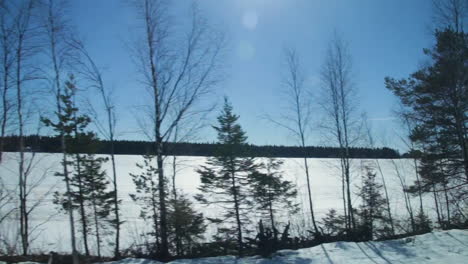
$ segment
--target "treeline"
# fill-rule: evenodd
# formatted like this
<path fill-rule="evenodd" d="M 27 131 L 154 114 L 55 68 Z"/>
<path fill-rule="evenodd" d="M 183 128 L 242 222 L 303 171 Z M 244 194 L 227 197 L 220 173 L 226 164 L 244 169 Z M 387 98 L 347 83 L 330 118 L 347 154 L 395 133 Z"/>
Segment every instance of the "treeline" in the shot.
<path fill-rule="evenodd" d="M 312 146 L 308 146 L 304 148 L 293 146 L 278 146 L 274 145 L 268 146 L 260 146 L 248 144 L 243 146 L 239 153 L 259 157 L 296 158 L 303 158 L 304 156 L 310 158 L 339 158 L 340 148 L 332 147 Z M 216 149 L 220 147 L 218 143 L 200 143 L 178 142 L 166 142 L 164 145 L 164 151 L 167 155 L 176 156 L 202 156 L 209 157 L 215 155 Z M 51 153 L 61 153 L 60 137 L 30 135 L 23 138 L 28 151 Z M 127 155 L 143 155 L 155 153 L 154 142 L 146 141 L 114 140 L 114 154 Z M 378 148 L 370 148 L 354 147 L 349 149 L 351 158 L 380 159 L 397 159 L 402 156 L 397 151 L 388 147 Z M 14 152 L 18 151 L 19 136 L 8 136 L 4 138 L 4 151 L 10 152 Z M 96 140 L 95 154 L 110 154 L 110 142 L 107 140 Z"/>

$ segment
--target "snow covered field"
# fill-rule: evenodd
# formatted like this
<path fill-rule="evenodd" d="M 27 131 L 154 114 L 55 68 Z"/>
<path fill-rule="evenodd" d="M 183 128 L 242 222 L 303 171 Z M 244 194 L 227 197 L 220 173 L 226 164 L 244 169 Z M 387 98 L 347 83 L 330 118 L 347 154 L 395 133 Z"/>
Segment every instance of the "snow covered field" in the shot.
<path fill-rule="evenodd" d="M 33 235 L 35 239 L 31 247 L 32 251 L 48 251 L 69 252 L 69 230 L 66 215 L 57 212 L 57 208 L 52 202 L 52 196 L 48 195 L 39 205 L 32 215 L 32 226 L 38 226 Z M 311 185 L 316 213 L 318 219 L 322 218 L 329 209 L 334 208 L 339 211 L 342 207 L 340 174 L 338 169 L 339 161 L 335 159 L 309 159 L 309 165 L 311 169 Z M 133 155 L 120 155 L 116 157 L 118 176 L 119 196 L 123 201 L 122 212 L 125 223 L 122 228 L 122 249 L 138 239 L 138 234 L 144 231 L 146 226 L 139 218 L 139 207 L 130 199 L 129 194 L 135 190 L 129 173 L 138 173 L 139 171 L 135 164 L 142 161 L 142 157 Z M 402 181 L 411 184 L 415 178 L 415 173 L 412 160 L 378 160 L 388 187 L 392 213 L 395 219 L 406 219 L 407 214 L 400 180 L 397 176 L 397 169 L 402 177 Z M 64 183 L 53 173 L 60 170 L 60 154 L 52 154 L 38 153 L 34 159 L 29 184 L 34 185 L 42 176 L 45 180 L 33 190 L 30 205 L 31 205 L 43 198 L 44 194 L 57 190 L 64 191 Z M 303 169 L 303 159 L 286 159 L 283 168 L 285 178 L 291 180 L 297 184 L 299 192 L 298 201 L 302 208 L 298 215 L 291 216 L 286 213 L 281 217 L 292 222 L 292 229 L 294 233 L 294 225 L 309 225 L 309 213 L 306 200 L 307 194 Z M 207 160 L 203 157 L 178 157 L 177 186 L 186 194 L 191 196 L 197 193 L 197 187 L 200 181 L 195 169 Z M 0 175 L 6 183 L 8 188 L 14 191 L 17 183 L 18 158 L 17 153 L 5 153 L 5 162 L 0 165 Z M 353 188 L 359 186 L 361 182 L 361 176 L 364 165 L 375 164 L 375 160 L 360 160 L 353 160 L 352 181 Z M 0 231 L 5 237 L 13 239 L 18 228 L 15 220 L 11 219 Z M 433 216 L 433 198 L 427 196 L 424 200 L 429 214 Z M 216 214 L 216 209 L 203 207 L 196 205 L 206 215 Z M 417 198 L 413 198 L 411 202 L 415 211 L 419 206 Z M 359 198 L 354 194 L 353 204 L 360 204 Z M 208 233 L 215 232 L 214 226 L 209 226 Z M 105 169 L 110 173 L 110 164 L 106 164 Z M 168 166 L 167 173 L 172 175 L 172 171 Z M 382 179 L 377 169 L 378 179 Z M 107 237 L 110 242 L 112 237 Z M 440 233 L 445 236 L 449 234 Z M 166 161 L 171 162 L 172 158 Z"/>
<path fill-rule="evenodd" d="M 377 242 L 362 242 L 358 243 L 348 242 L 343 242 L 327 243 L 311 248 L 295 250 L 285 250 L 277 252 L 271 259 L 263 259 L 259 257 L 251 257 L 239 259 L 233 256 L 208 258 L 188 260 L 180 260 L 169 262 L 173 264 L 216 264 L 220 263 L 229 264 L 280 264 L 284 263 L 307 264 L 311 263 L 316 264 L 380 264 L 403 263 L 407 264 L 414 263 L 440 264 L 445 263 L 455 264 L 468 263 L 468 231 L 464 230 L 452 230 L 448 231 L 442 231 L 396 240 Z M 127 259 L 119 261 L 105 263 L 108 264 L 158 264 L 161 262 L 141 259 Z"/>

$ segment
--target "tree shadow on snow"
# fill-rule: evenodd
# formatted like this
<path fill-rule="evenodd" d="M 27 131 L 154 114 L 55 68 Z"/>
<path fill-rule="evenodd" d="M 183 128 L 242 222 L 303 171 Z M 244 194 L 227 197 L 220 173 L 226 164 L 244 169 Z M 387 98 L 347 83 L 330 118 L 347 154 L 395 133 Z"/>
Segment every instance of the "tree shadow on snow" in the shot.
<path fill-rule="evenodd" d="M 292 251 L 282 252 L 278 254 L 273 258 L 271 259 L 262 259 L 258 262 L 254 263 L 261 264 L 273 264 L 271 263 L 278 264 L 309 264 L 313 261 L 309 258 L 299 257 L 299 252 L 290 250 Z"/>
<path fill-rule="evenodd" d="M 381 247 L 383 248 L 387 247 L 401 255 L 403 255 L 406 257 L 413 257 L 417 255 L 413 253 L 415 252 L 410 251 L 407 246 L 405 246 L 406 243 L 402 241 L 385 241 L 381 243 Z M 374 244 L 373 247 L 378 250 L 375 246 Z"/>
<path fill-rule="evenodd" d="M 350 246 L 347 246 L 347 243 L 349 242 L 337 241 L 339 242 L 335 242 L 336 247 L 340 248 L 341 249 L 345 250 Z"/>
<path fill-rule="evenodd" d="M 391 264 L 392 262 L 384 256 L 383 255 L 381 251 L 373 244 L 370 242 L 363 242 L 366 246 L 372 250 L 375 254 L 385 261 L 385 263 Z"/>
<path fill-rule="evenodd" d="M 324 253 L 330 264 L 334 264 L 334 263 L 330 257 L 326 249 L 323 244 L 320 244 L 321 247 Z"/>
<path fill-rule="evenodd" d="M 446 235 L 452 238 L 457 241 L 464 246 L 467 246 L 468 248 L 468 245 L 451 234 L 447 232 L 446 234 L 445 232 Z"/>
<path fill-rule="evenodd" d="M 360 243 L 356 243 L 357 246 L 366 257 L 374 263 L 378 264 L 378 262 L 377 262 L 368 254 L 367 253 L 361 246 Z"/>

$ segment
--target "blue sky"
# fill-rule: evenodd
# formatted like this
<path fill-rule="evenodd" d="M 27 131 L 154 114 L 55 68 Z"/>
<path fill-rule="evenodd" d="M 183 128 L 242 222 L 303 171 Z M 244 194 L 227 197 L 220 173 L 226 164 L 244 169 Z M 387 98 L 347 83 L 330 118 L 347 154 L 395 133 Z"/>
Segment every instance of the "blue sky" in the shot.
<path fill-rule="evenodd" d="M 227 78 L 216 88 L 217 96 L 227 95 L 233 104 L 236 113 L 240 115 L 241 124 L 248 134 L 250 143 L 259 144 L 293 144 L 289 134 L 262 118 L 266 113 L 273 117 L 280 115 L 282 100 L 280 92 L 282 51 L 284 47 L 295 47 L 299 53 L 307 76 L 307 84 L 318 93 L 318 76 L 328 43 L 336 29 L 348 43 L 353 62 L 354 82 L 358 92 L 360 112 L 365 112 L 372 121 L 372 126 L 379 134 L 389 138 L 398 125 L 392 120 L 396 99 L 384 88 L 384 76 L 402 78 L 416 70 L 423 60 L 422 48 L 430 47 L 432 40 L 430 30 L 431 6 L 429 0 L 395 0 L 391 1 L 373 0 L 199 0 L 199 6 L 210 22 L 225 33 L 228 40 L 227 53 L 225 61 Z M 118 129 L 120 138 L 134 139 L 143 138 L 137 127 L 132 109 L 140 103 L 145 90 L 139 85 L 127 45 L 132 39 L 132 32 L 137 24 L 134 11 L 125 1 L 113 0 L 80 0 L 71 2 L 70 17 L 80 36 L 84 38 L 91 54 L 104 71 L 106 83 L 116 89 L 117 106 L 121 117 Z M 189 0 L 173 0 L 176 21 L 186 19 Z M 201 141 L 214 141 L 215 136 L 209 127 L 201 136 Z M 310 139 L 310 144 L 325 144 L 316 129 Z M 316 119 L 321 115 L 318 109 Z"/>

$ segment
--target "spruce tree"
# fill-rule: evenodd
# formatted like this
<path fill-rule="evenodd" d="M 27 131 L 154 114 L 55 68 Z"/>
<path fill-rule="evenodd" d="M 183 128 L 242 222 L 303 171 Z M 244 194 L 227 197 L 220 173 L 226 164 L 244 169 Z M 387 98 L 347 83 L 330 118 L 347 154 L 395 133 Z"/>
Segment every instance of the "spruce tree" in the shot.
<path fill-rule="evenodd" d="M 170 242 L 176 250 L 177 256 L 190 256 L 194 247 L 203 236 L 206 229 L 206 226 L 204 222 L 204 217 L 202 213 L 198 213 L 193 207 L 193 203 L 184 194 L 180 193 L 175 197 L 171 197 L 169 203 L 168 220 L 170 233 L 169 238 Z"/>
<path fill-rule="evenodd" d="M 250 176 L 258 167 L 255 162 L 255 158 L 246 155 L 244 148 L 247 143 L 247 138 L 246 134 L 238 123 L 239 116 L 233 113 L 233 108 L 225 97 L 224 106 L 222 112 L 217 119 L 218 125 L 213 127 L 216 131 L 219 144 L 214 157 L 208 158 L 206 165 L 197 170 L 201 178 L 201 184 L 199 187 L 201 194 L 197 195 L 197 200 L 203 204 L 208 205 L 218 204 L 222 208 L 223 212 L 219 217 L 208 219 L 225 227 L 218 230 L 228 232 L 227 236 L 236 236 L 238 253 L 241 257 L 243 254 L 243 241 L 249 221 L 248 214 L 253 207 L 251 197 L 250 180 Z M 229 232 L 233 226 L 235 232 Z"/>
<path fill-rule="evenodd" d="M 276 223 L 275 218 L 275 214 L 277 211 L 288 210 L 293 213 L 297 212 L 298 206 L 294 201 L 297 195 L 297 190 L 295 185 L 290 181 L 284 180 L 282 173 L 280 170 L 284 162 L 280 160 L 272 158 L 268 158 L 266 162 L 262 166 L 263 171 L 259 172 L 253 173 L 251 178 L 252 192 L 257 210 L 267 216 L 272 230 L 277 235 Z"/>
<path fill-rule="evenodd" d="M 72 140 L 74 131 L 78 128 L 85 126 L 89 123 L 89 117 L 85 115 L 76 116 L 78 111 L 73 102 L 73 97 L 76 91 L 75 81 L 73 75 L 69 75 L 69 80 L 65 82 L 65 86 L 62 92 L 57 95 L 58 99 L 59 109 L 55 114 L 57 119 L 55 122 L 48 118 L 40 117 L 45 126 L 50 127 L 61 137 L 62 153 L 63 154 L 61 164 L 63 168 L 63 172 L 57 172 L 55 176 L 63 177 L 66 189 L 64 195 L 60 201 L 63 206 L 68 212 L 71 232 L 72 253 L 75 264 L 78 260 L 77 257 L 75 231 L 73 211 L 74 209 L 72 205 L 73 203 L 70 169 L 73 163 L 69 161 L 70 151 L 67 143 Z"/>
<path fill-rule="evenodd" d="M 109 225 L 113 226 L 114 220 L 110 214 L 115 205 L 114 200 L 114 191 L 109 189 L 110 184 L 107 173 L 102 170 L 102 164 L 108 161 L 108 158 L 97 157 L 93 154 L 88 154 L 83 156 L 81 160 L 82 170 L 82 191 L 84 195 L 85 204 L 91 213 L 86 217 L 90 217 L 94 228 L 93 233 L 96 239 L 96 247 L 98 256 L 101 257 L 101 251 L 103 239 L 103 236 Z"/>
<path fill-rule="evenodd" d="M 366 166 L 366 172 L 363 176 L 363 181 L 358 194 L 362 201 L 357 213 L 360 217 L 360 226 L 362 238 L 365 240 L 371 240 L 375 237 L 384 237 L 391 233 L 391 230 L 389 226 L 389 219 L 387 214 L 386 216 L 386 206 L 387 202 L 382 193 L 382 185 L 376 182 L 376 173 L 370 168 Z"/>
<path fill-rule="evenodd" d="M 346 231 L 346 219 L 344 215 L 339 215 L 335 209 L 329 209 L 329 210 L 326 215 L 322 220 L 323 225 L 323 229 L 324 235 L 329 236 L 339 236 L 343 235 Z"/>

